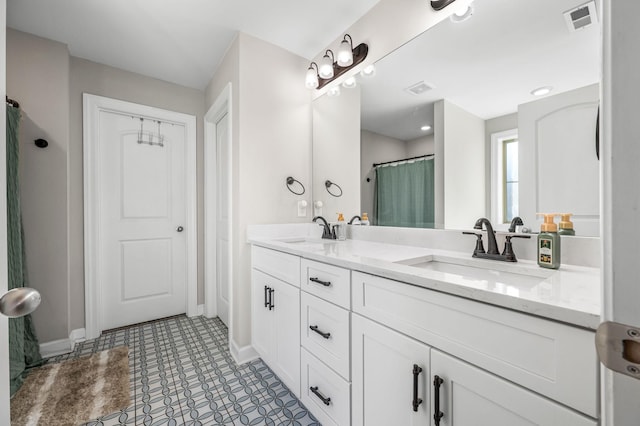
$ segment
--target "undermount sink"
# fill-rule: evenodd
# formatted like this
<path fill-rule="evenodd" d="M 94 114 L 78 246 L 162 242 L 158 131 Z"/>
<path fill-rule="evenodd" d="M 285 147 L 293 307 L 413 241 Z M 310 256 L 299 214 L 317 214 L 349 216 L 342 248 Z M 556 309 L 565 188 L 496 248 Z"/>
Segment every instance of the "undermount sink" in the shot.
<path fill-rule="evenodd" d="M 518 285 L 536 285 L 550 277 L 554 271 L 533 267 L 525 266 L 518 264 L 487 260 L 465 259 L 434 255 L 429 255 L 397 261 L 396 263 L 431 271 L 444 273 L 466 281 L 483 281 L 489 284 Z"/>

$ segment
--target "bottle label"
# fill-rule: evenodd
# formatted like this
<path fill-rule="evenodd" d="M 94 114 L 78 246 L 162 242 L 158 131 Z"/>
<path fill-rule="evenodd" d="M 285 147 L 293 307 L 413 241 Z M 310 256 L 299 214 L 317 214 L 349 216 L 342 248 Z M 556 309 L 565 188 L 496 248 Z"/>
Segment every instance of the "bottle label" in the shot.
<path fill-rule="evenodd" d="M 539 262 L 548 265 L 553 265 L 553 239 L 541 238 L 539 241 Z"/>

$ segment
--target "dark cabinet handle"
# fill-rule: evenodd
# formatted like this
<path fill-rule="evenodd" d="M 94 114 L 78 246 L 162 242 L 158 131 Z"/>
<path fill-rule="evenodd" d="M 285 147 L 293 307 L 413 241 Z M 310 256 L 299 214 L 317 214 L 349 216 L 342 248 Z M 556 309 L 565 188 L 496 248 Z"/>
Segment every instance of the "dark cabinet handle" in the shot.
<path fill-rule="evenodd" d="M 440 410 L 440 386 L 444 383 L 443 379 L 436 375 L 435 374 L 433 383 L 434 389 L 434 413 L 433 417 L 435 426 L 440 426 L 440 421 L 445 414 Z"/>
<path fill-rule="evenodd" d="M 271 288 L 269 290 L 269 310 L 273 310 L 274 306 L 273 301 L 273 297 L 275 290 Z"/>
<path fill-rule="evenodd" d="M 264 306 L 265 308 L 269 306 L 268 298 L 268 294 L 270 289 L 269 287 L 265 285 L 264 288 Z"/>
<path fill-rule="evenodd" d="M 413 411 L 417 413 L 419 405 L 423 402 L 422 399 L 418 398 L 418 380 L 419 374 L 424 370 L 415 363 L 413 366 L 413 402 L 412 400 Z"/>
<path fill-rule="evenodd" d="M 325 397 L 318 391 L 318 387 L 317 386 L 315 387 L 311 386 L 313 387 L 310 387 L 311 392 L 315 394 L 319 399 L 321 399 L 324 404 L 328 406 L 330 405 L 331 399 L 330 397 Z"/>
<path fill-rule="evenodd" d="M 323 337 L 323 338 L 328 339 L 330 338 L 331 334 L 328 332 L 323 332 L 318 329 L 318 326 L 313 325 L 309 327 L 310 329 Z"/>
<path fill-rule="evenodd" d="M 332 286 L 330 281 L 323 281 L 315 277 L 311 277 L 313 278 L 308 279 L 312 282 L 320 284 L 326 287 Z"/>

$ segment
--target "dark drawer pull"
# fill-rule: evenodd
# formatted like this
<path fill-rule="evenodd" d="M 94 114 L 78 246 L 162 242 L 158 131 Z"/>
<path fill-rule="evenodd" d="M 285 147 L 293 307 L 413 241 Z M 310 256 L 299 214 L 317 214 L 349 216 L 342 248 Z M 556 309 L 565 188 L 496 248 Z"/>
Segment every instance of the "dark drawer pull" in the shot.
<path fill-rule="evenodd" d="M 271 310 L 273 310 L 274 306 L 273 301 L 273 297 L 275 290 L 271 288 L 269 288 L 269 305 L 268 309 Z"/>
<path fill-rule="evenodd" d="M 328 406 L 330 405 L 331 399 L 330 397 L 325 397 L 318 391 L 318 387 L 317 386 L 315 387 L 311 386 L 310 389 L 319 399 L 321 399 L 324 404 Z"/>
<path fill-rule="evenodd" d="M 265 285 L 264 288 L 264 306 L 265 308 L 269 306 L 268 297 L 269 289 L 270 289 L 269 287 Z"/>
<path fill-rule="evenodd" d="M 326 287 L 332 286 L 330 281 L 323 281 L 315 277 L 311 277 L 313 278 L 308 279 L 312 282 L 320 284 Z"/>
<path fill-rule="evenodd" d="M 434 412 L 433 417 L 435 426 L 440 426 L 440 420 L 444 417 L 444 413 L 440 409 L 440 388 L 444 381 L 444 380 L 435 374 L 433 383 L 434 389 Z"/>
<path fill-rule="evenodd" d="M 313 325 L 309 327 L 310 329 L 323 337 L 323 338 L 328 339 L 330 338 L 331 334 L 332 333 L 327 332 L 323 332 L 318 329 L 318 326 Z"/>
<path fill-rule="evenodd" d="M 412 404 L 414 412 L 417 412 L 419 405 L 424 401 L 418 397 L 418 384 L 419 374 L 424 370 L 415 363 L 413 366 L 413 397 Z"/>

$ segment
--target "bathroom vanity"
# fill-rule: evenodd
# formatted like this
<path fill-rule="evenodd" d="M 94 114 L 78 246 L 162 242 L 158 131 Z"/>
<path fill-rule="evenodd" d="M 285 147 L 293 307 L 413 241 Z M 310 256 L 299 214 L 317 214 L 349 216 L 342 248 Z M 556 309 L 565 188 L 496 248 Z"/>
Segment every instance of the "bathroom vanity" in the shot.
<path fill-rule="evenodd" d="M 558 425 L 596 425 L 598 421 L 598 365 L 594 343 L 594 331 L 600 321 L 599 269 L 564 265 L 558 271 L 546 270 L 529 261 L 511 263 L 471 258 L 469 253 L 357 240 L 335 241 L 304 236 L 283 238 L 252 238 L 252 343 L 255 350 L 323 425 L 512 425 L 527 424 Z"/>

